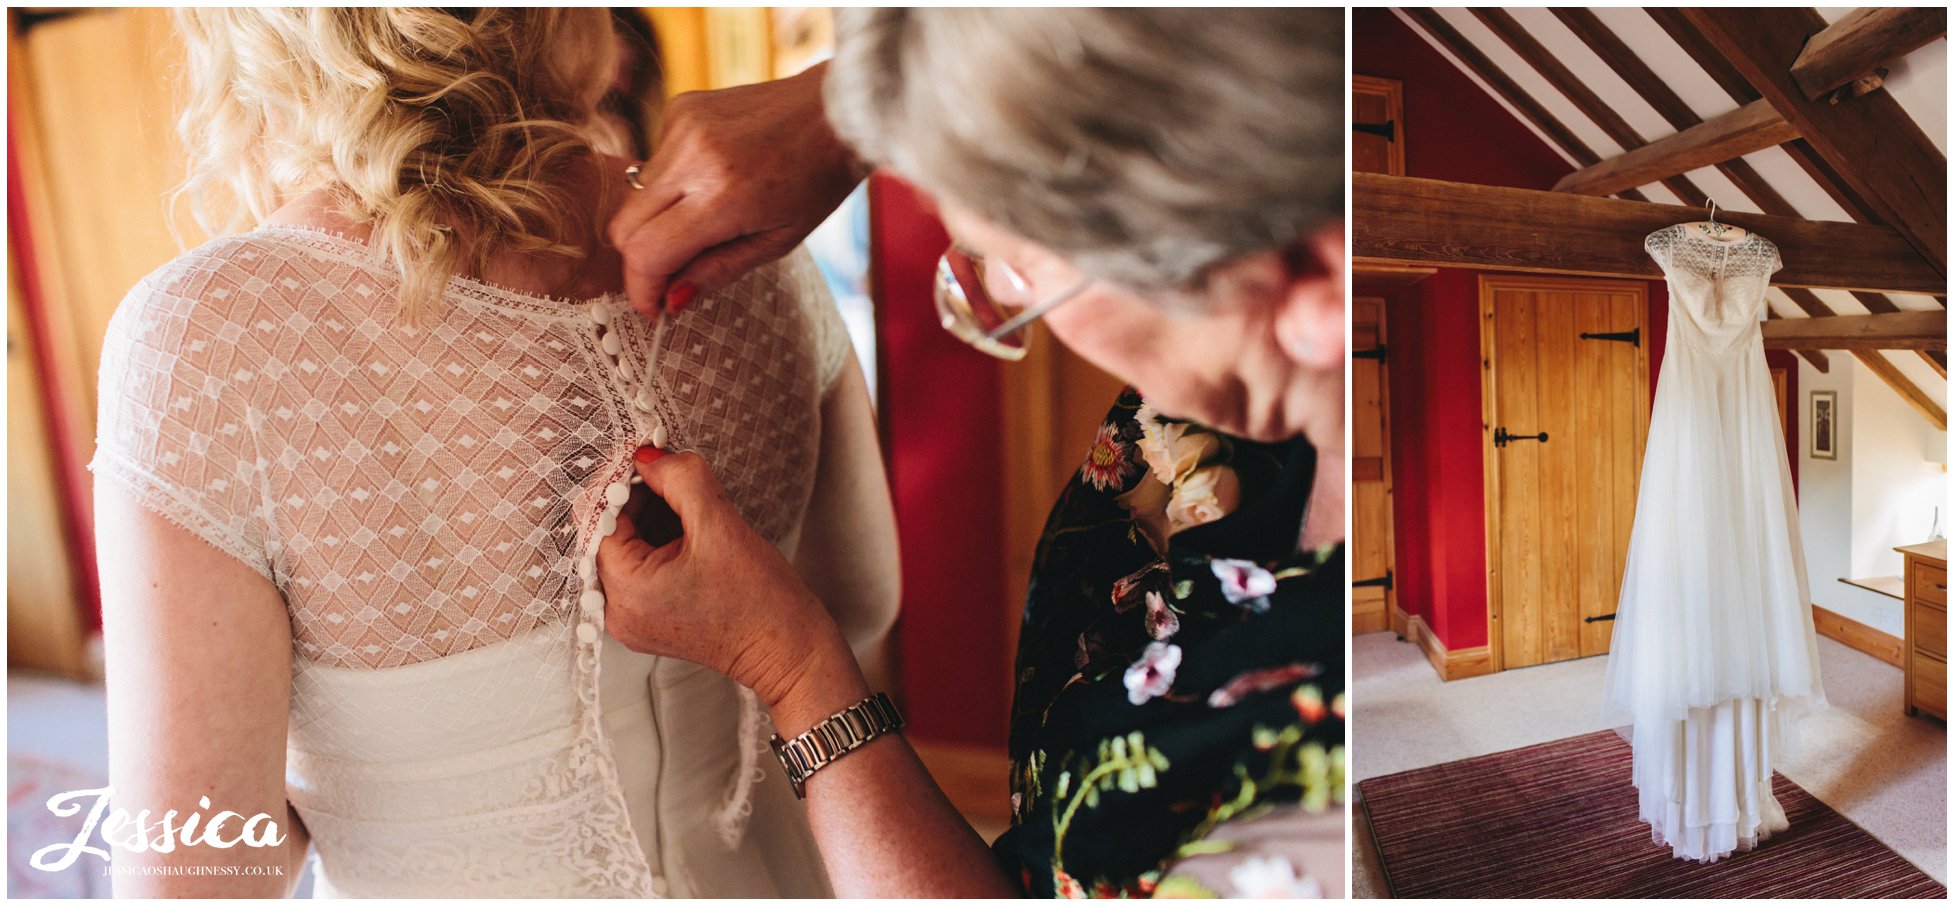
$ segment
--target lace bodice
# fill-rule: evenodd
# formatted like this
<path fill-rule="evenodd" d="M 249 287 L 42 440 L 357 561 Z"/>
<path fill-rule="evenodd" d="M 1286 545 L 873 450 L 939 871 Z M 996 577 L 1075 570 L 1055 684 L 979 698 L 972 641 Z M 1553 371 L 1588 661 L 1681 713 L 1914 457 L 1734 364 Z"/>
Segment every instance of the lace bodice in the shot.
<path fill-rule="evenodd" d="M 1712 237 L 1693 224 L 1676 224 L 1653 232 L 1645 239 L 1645 248 L 1662 269 L 1669 283 L 1671 316 L 1680 319 L 1678 326 L 1691 328 L 1682 338 L 1704 348 L 1723 348 L 1750 335 L 1763 313 L 1770 276 L 1782 267 L 1776 244 L 1753 232 L 1731 241 Z"/>
<path fill-rule="evenodd" d="M 322 231 L 280 227 L 212 241 L 177 258 L 135 286 L 112 318 L 103 350 L 96 474 L 268 578 L 286 600 L 295 652 L 290 783 L 327 867 L 375 830 L 358 824 L 397 793 L 371 795 L 402 777 L 439 776 L 472 802 L 433 800 L 412 821 L 458 820 L 472 829 L 495 825 L 552 850 L 521 857 L 560 860 L 626 894 L 649 895 L 651 873 L 634 846 L 603 735 L 598 673 L 602 614 L 579 608 L 581 562 L 593 556 L 606 487 L 630 474 L 630 453 L 659 433 L 667 449 L 700 451 L 754 527 L 791 556 L 812 487 L 820 441 L 819 400 L 850 354 L 845 331 L 810 258 L 800 251 L 669 319 L 654 374 L 643 374 L 655 331 L 617 294 L 582 302 L 522 294 L 458 276 L 417 326 L 397 320 L 397 277 L 375 247 Z M 353 701 L 415 696 L 428 664 L 494 648 L 498 671 L 530 676 L 533 701 L 451 702 L 435 720 L 492 722 L 473 733 L 487 761 L 416 765 L 416 753 L 375 746 Z M 742 740 L 719 825 L 735 839 L 765 734 L 758 706 L 746 695 L 738 712 L 719 716 Z M 597 826 L 596 837 L 539 833 L 513 816 L 546 804 L 576 807 L 561 820 Z M 439 858 L 414 849 L 400 870 L 439 876 Z M 344 839 L 332 839 L 334 821 L 348 822 Z M 438 689 L 457 689 L 444 667 Z"/>

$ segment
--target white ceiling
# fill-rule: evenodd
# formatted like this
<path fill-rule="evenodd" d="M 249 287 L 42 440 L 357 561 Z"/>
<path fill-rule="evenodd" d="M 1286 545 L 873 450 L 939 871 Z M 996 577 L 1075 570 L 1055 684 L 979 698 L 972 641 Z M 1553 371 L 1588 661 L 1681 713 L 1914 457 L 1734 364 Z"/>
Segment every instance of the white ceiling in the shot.
<path fill-rule="evenodd" d="M 1546 8 L 1509 6 L 1505 11 L 1646 141 L 1661 140 L 1677 130 Z M 1699 118 L 1707 120 L 1739 106 L 1642 7 L 1605 7 L 1591 10 L 1620 40 L 1636 53 Z M 1434 11 L 1517 86 L 1603 159 L 1622 153 L 1624 149 L 1466 9 L 1441 8 Z M 1946 155 L 1947 41 L 1932 42 L 1890 65 L 1884 88 Z M 1851 216 L 1783 149 L 1774 147 L 1743 157 L 1804 219 L 1851 222 Z M 1469 79 L 1576 169 L 1581 163 L 1475 75 L 1401 9 L 1392 11 Z M 1684 174 L 1721 207 L 1759 214 L 1757 207 L 1722 173 L 1711 166 Z M 1879 352 L 1945 408 L 1947 381 L 1912 351 Z M 1815 290 L 1816 295 L 1838 314 L 1868 314 L 1868 310 L 1845 291 Z M 1940 301 L 1930 296 L 1887 294 L 1902 310 L 1943 308 Z M 1806 313 L 1774 287 L 1769 300 L 1774 311 L 1784 318 L 1806 317 Z M 1659 183 L 1637 187 L 1652 203 L 1681 204 L 1679 197 Z M 1854 8 L 1818 8 L 1819 14 L 1830 23 Z M 1850 357 L 1834 353 L 1834 366 Z"/>

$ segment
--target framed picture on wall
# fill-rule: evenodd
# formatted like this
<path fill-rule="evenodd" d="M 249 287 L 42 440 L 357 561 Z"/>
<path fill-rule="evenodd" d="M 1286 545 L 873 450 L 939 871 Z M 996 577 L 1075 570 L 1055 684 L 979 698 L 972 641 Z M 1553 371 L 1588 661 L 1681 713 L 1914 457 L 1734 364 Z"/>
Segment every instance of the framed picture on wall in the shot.
<path fill-rule="evenodd" d="M 1810 456 L 1815 459 L 1837 460 L 1838 413 L 1836 391 L 1811 391 L 1810 396 Z"/>

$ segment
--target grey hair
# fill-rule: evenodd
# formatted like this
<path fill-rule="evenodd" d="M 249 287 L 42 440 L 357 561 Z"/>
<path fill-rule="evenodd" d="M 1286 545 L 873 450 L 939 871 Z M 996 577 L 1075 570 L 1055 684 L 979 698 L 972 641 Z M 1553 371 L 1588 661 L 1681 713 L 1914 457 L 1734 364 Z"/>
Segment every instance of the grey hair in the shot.
<path fill-rule="evenodd" d="M 1341 9 L 1026 9 L 881 8 L 837 10 L 837 50 L 825 84 L 825 106 L 838 134 L 869 162 L 889 166 L 925 189 L 1064 256 L 1082 271 L 1143 292 L 1197 289 L 1211 267 L 1241 255 L 1290 243 L 1310 228 L 1343 215 L 1344 198 L 1344 29 Z"/>

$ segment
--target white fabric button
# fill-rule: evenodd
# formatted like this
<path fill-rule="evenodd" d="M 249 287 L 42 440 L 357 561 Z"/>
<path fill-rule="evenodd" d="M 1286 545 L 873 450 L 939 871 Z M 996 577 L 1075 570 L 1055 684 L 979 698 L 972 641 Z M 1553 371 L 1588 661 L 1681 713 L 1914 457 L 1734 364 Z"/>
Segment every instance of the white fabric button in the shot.
<path fill-rule="evenodd" d="M 620 356 L 617 361 L 618 367 L 618 373 L 625 382 L 632 382 L 636 380 L 636 370 L 630 357 L 626 356 Z"/>
<path fill-rule="evenodd" d="M 629 476 L 629 483 L 635 485 L 643 484 L 644 481 L 641 475 L 635 472 Z"/>
<path fill-rule="evenodd" d="M 669 893 L 669 885 L 665 877 L 661 875 L 653 875 L 651 884 L 652 892 L 659 897 L 666 897 Z"/>
<path fill-rule="evenodd" d="M 621 350 L 621 341 L 618 335 L 615 331 L 609 331 L 604 334 L 601 342 L 604 352 L 609 355 L 615 356 L 619 354 Z"/>
<path fill-rule="evenodd" d="M 629 495 L 629 486 L 623 482 L 612 482 L 606 489 L 606 499 L 608 504 L 613 507 L 620 507 L 628 501 Z"/>
<path fill-rule="evenodd" d="M 594 614 L 603 612 L 606 600 L 605 595 L 599 590 L 586 590 L 580 598 L 580 604 L 585 614 Z"/>
<path fill-rule="evenodd" d="M 665 448 L 669 438 L 667 430 L 664 425 L 661 423 L 654 427 L 651 438 L 653 446 L 662 450 Z"/>
<path fill-rule="evenodd" d="M 610 325 L 612 318 L 611 313 L 606 305 L 599 303 L 593 303 L 589 308 L 589 314 L 592 321 L 599 325 Z"/>
<path fill-rule="evenodd" d="M 598 532 L 600 536 L 609 536 L 615 532 L 617 525 L 617 514 L 612 511 L 607 511 L 600 518 L 598 525 Z"/>
<path fill-rule="evenodd" d="M 598 629 L 593 623 L 587 622 L 583 622 L 578 625 L 576 629 L 577 638 L 582 642 L 586 644 L 592 643 L 596 641 L 598 637 Z"/>
<path fill-rule="evenodd" d="M 580 574 L 585 577 L 594 584 L 597 572 L 596 560 L 594 552 L 583 556 L 579 562 Z"/>

